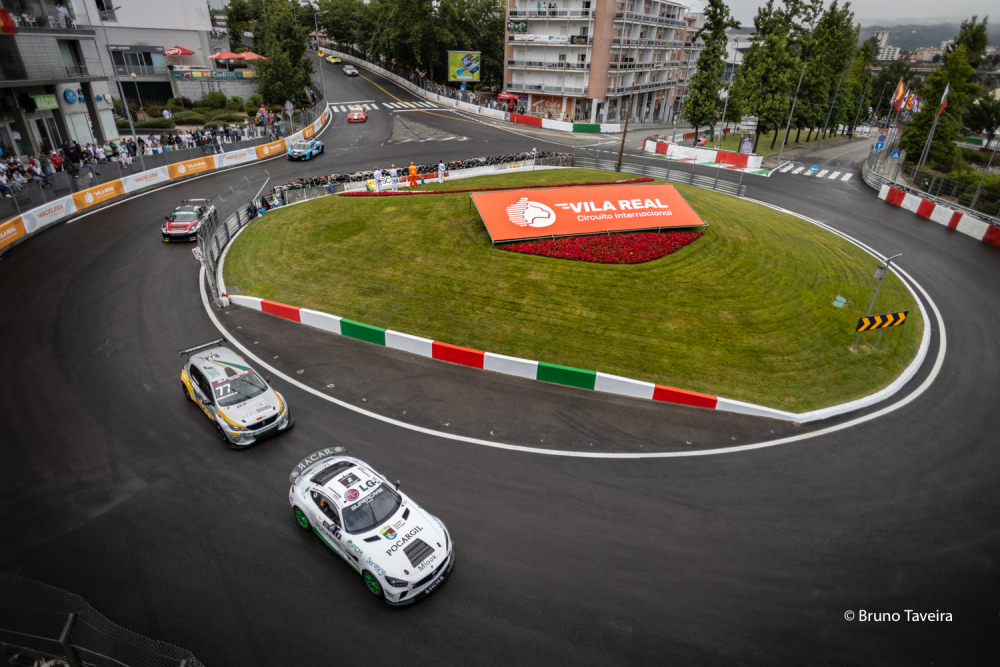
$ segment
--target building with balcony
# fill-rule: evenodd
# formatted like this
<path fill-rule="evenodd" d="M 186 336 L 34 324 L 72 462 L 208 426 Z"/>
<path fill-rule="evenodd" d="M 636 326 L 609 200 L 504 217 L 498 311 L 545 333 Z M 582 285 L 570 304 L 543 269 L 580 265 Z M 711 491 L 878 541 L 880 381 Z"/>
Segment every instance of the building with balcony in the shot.
<path fill-rule="evenodd" d="M 518 96 L 518 109 L 528 113 L 570 121 L 615 123 L 624 121 L 632 95 L 632 119 L 640 121 L 669 121 L 679 106 L 687 83 L 695 69 L 702 42 L 691 39 L 703 23 L 703 15 L 690 13 L 685 5 L 667 0 L 557 0 L 553 2 L 532 2 L 528 0 L 509 0 L 506 40 L 505 93 Z"/>
<path fill-rule="evenodd" d="M 118 137 L 109 100 L 108 72 L 101 65 L 95 27 L 86 15 L 77 15 L 74 7 L 67 2 L 62 13 L 56 0 L 2 0 L 2 9 L 9 19 L 0 38 L 0 149 L 5 157 L 10 155 L 29 156 L 58 147 L 65 141 L 84 144 Z"/>
<path fill-rule="evenodd" d="M 178 95 L 172 82 L 172 70 L 212 71 L 214 62 L 206 58 L 216 51 L 228 48 L 228 44 L 212 42 L 212 25 L 208 2 L 204 0 L 114 0 L 66 0 L 73 3 L 77 15 L 87 14 L 97 28 L 96 34 L 101 59 L 111 79 L 112 85 L 117 88 L 114 75 L 119 77 L 125 98 L 162 104 Z M 192 55 L 165 55 L 166 50 L 179 46 Z"/>

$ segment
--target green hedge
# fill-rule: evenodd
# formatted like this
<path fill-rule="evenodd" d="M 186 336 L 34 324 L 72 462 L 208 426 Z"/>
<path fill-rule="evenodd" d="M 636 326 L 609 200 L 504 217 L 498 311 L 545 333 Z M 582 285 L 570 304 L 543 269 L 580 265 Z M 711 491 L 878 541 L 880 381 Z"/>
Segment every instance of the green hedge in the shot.
<path fill-rule="evenodd" d="M 225 113 L 213 114 L 204 125 L 205 128 L 215 128 L 220 123 L 240 123 L 247 118 L 240 114 L 229 112 Z"/>
<path fill-rule="evenodd" d="M 133 127 L 138 129 L 142 128 L 165 129 L 171 129 L 175 127 L 175 121 L 171 119 L 160 118 L 143 121 L 133 122 Z M 122 129 L 128 129 L 129 125 L 128 121 L 119 120 L 116 123 L 117 128 Z"/>
<path fill-rule="evenodd" d="M 176 124 L 203 125 L 207 120 L 204 114 L 199 113 L 192 111 L 182 111 L 175 113 L 174 119 Z"/>

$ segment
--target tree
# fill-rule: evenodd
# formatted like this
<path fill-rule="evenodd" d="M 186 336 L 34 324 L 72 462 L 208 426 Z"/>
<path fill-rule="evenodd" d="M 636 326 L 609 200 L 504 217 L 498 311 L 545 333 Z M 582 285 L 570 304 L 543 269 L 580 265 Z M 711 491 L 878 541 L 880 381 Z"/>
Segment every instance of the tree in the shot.
<path fill-rule="evenodd" d="M 257 63 L 260 93 L 265 101 L 273 104 L 304 97 L 306 89 L 311 86 L 312 61 L 305 56 L 308 34 L 312 28 L 304 17 L 300 23 L 297 19 L 298 2 L 293 0 L 267 0 L 266 7 L 263 2 L 249 3 L 244 0 L 232 0 L 228 10 L 238 20 L 245 20 L 252 28 L 255 52 L 268 59 Z"/>
<path fill-rule="evenodd" d="M 988 139 L 987 146 L 991 142 L 1000 124 L 1000 99 L 991 94 L 985 94 L 969 106 L 964 117 L 964 124 L 975 133 L 986 135 Z"/>
<path fill-rule="evenodd" d="M 986 49 L 989 44 L 989 38 L 987 30 L 988 15 L 981 22 L 977 22 L 978 16 L 974 15 L 971 19 L 961 22 L 959 33 L 947 47 L 943 57 L 948 56 L 960 46 L 966 46 L 966 57 L 970 65 L 975 69 L 987 63 Z"/>
<path fill-rule="evenodd" d="M 911 121 L 907 123 L 900 141 L 900 147 L 907 150 L 907 162 L 916 162 L 921 154 L 940 106 L 944 91 L 948 88 L 947 109 L 940 116 L 927 158 L 928 165 L 957 166 L 961 158 L 961 150 L 953 143 L 961 138 L 961 126 L 955 118 L 963 118 L 966 109 L 973 97 L 980 89 L 973 81 L 975 72 L 969 61 L 965 45 L 960 45 L 947 55 L 942 66 L 928 75 L 920 91 L 926 102 L 924 109 L 917 113 Z"/>
<path fill-rule="evenodd" d="M 753 41 L 737 73 L 730 102 L 734 112 L 743 115 L 756 115 L 759 119 L 754 145 L 755 151 L 761 134 L 784 127 L 791 101 L 791 87 L 796 84 L 792 79 L 801 64 L 791 51 L 789 41 L 789 25 L 783 10 L 775 8 L 773 0 L 767 0 L 766 4 L 760 7 L 754 19 L 754 30 Z"/>
<path fill-rule="evenodd" d="M 708 125 L 714 138 L 714 125 L 722 106 L 720 94 L 723 84 L 727 40 L 726 31 L 731 28 L 737 28 L 741 25 L 731 15 L 728 7 L 723 0 L 708 0 L 708 5 L 704 8 L 705 20 L 704 26 L 693 36 L 693 41 L 703 37 L 704 45 L 697 62 L 697 72 L 692 76 L 689 87 L 689 97 L 685 105 L 683 117 L 695 127 L 695 142 L 700 126 Z"/>
<path fill-rule="evenodd" d="M 907 62 L 899 60 L 894 62 L 880 72 L 873 80 L 871 86 L 874 92 L 873 97 L 873 104 L 878 106 L 874 111 L 874 117 L 879 118 L 889 113 L 892 107 L 891 99 L 901 78 L 905 85 L 912 85 L 915 76 Z"/>

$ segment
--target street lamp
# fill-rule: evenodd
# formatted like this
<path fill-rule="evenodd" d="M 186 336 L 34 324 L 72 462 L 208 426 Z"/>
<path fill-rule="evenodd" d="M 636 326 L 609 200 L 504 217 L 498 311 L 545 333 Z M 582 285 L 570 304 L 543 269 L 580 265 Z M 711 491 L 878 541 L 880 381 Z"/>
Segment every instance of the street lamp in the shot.
<path fill-rule="evenodd" d="M 137 83 L 136 82 L 137 75 L 133 72 L 129 74 L 133 81 L 136 90 L 140 105 L 140 109 L 144 117 L 148 120 L 148 118 L 145 113 L 142 102 Z"/>
<path fill-rule="evenodd" d="M 729 85 L 727 89 L 727 94 L 722 119 L 722 127 L 716 147 L 721 150 L 721 142 L 724 137 L 726 118 L 726 114 L 728 106 L 728 102 L 731 92 L 731 88 L 736 72 L 736 55 L 738 51 L 737 47 L 738 43 L 734 47 L 734 56 L 732 72 L 730 78 Z"/>
<path fill-rule="evenodd" d="M 797 96 L 800 90 L 801 84 L 804 76 L 804 72 L 807 64 L 813 58 L 805 58 L 803 61 L 803 66 L 793 102 L 787 124 L 785 135 L 783 136 L 778 158 L 778 165 L 781 166 L 781 158 L 786 141 L 789 133 L 790 125 L 797 101 Z"/>
<path fill-rule="evenodd" d="M 817 146 L 817 150 L 821 145 L 828 127 L 836 102 L 843 79 L 849 69 L 850 68 L 845 68 L 840 78 L 830 110 L 822 131 Z"/>
<path fill-rule="evenodd" d="M 318 53 L 320 50 L 320 38 L 318 30 L 318 15 L 327 13 L 326 11 L 314 12 L 314 27 L 316 35 L 317 51 Z M 323 61 L 321 57 L 319 65 L 321 89 L 321 95 L 325 100 L 325 86 L 323 76 Z"/>
<path fill-rule="evenodd" d="M 115 73 L 116 82 L 120 93 L 124 109 L 129 125 L 130 131 L 133 137 L 137 137 L 128 107 L 117 69 L 115 65 L 106 29 L 105 21 L 108 9 L 99 15 L 104 33 L 106 44 L 112 63 L 112 68 Z M 137 152 L 142 170 L 145 171 L 145 168 L 142 151 L 137 147 Z M 114 12 L 122 7 L 112 7 L 109 12 Z"/>
<path fill-rule="evenodd" d="M 889 258 L 882 264 L 877 267 L 874 276 L 879 282 L 874 296 L 867 313 L 866 317 L 871 315 L 873 309 L 879 292 L 893 260 L 901 256 L 901 253 Z M 861 337 L 861 332 L 859 332 L 854 345 L 854 351 L 856 351 L 858 343 Z M 876 344 L 876 348 L 881 337 L 881 330 Z"/>

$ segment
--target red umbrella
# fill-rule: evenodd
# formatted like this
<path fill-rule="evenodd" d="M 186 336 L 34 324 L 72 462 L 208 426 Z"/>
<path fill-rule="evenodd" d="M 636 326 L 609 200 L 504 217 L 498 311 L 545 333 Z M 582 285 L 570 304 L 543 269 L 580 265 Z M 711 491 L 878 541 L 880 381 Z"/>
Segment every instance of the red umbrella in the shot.
<path fill-rule="evenodd" d="M 240 54 L 241 59 L 245 61 L 264 60 L 268 60 L 267 58 L 259 55 L 255 53 L 248 51 Z"/>
<path fill-rule="evenodd" d="M 163 53 L 164 56 L 187 56 L 194 55 L 194 52 L 190 50 L 183 47 L 178 46 L 174 46 L 174 47 L 164 50 Z"/>
<path fill-rule="evenodd" d="M 223 50 L 219 52 L 208 57 L 208 59 L 225 60 L 233 59 L 236 60 L 242 60 L 242 55 Z"/>

